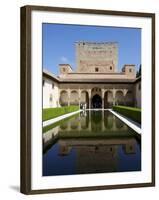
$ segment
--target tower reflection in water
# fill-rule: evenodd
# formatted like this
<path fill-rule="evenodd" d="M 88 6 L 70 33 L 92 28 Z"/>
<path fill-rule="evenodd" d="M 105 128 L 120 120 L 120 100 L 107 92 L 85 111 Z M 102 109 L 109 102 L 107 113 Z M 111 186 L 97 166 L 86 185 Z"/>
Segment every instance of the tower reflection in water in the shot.
<path fill-rule="evenodd" d="M 112 112 L 106 111 L 86 111 L 79 114 L 69 119 L 64 122 L 60 122 L 57 126 L 45 133 L 43 133 L 43 176 L 60 175 L 80 174 L 95 173 L 137 171 L 141 171 L 141 139 L 136 132 L 135 132 L 111 113 Z"/>

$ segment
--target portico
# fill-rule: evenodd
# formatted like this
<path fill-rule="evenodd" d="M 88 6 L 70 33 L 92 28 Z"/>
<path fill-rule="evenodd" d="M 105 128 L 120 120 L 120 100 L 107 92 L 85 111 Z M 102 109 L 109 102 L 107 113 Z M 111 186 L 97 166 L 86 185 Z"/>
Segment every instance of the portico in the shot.
<path fill-rule="evenodd" d="M 141 107 L 141 78 L 136 78 L 136 70 L 135 65 L 131 64 L 125 64 L 120 72 L 117 71 L 118 55 L 118 44 L 113 42 L 99 43 L 80 42 L 76 44 L 76 52 L 77 56 L 76 61 L 77 65 L 75 70 L 68 64 L 59 64 L 59 69 L 60 73 L 58 77 L 49 72 L 43 69 L 43 100 L 44 108 L 49 107 L 56 107 L 74 105 L 78 105 L 85 104 L 87 109 L 99 108 L 103 109 L 110 108 L 114 105 L 136 106 Z"/>
<path fill-rule="evenodd" d="M 124 105 L 133 105 L 133 91 L 130 87 L 130 89 L 115 89 L 117 88 L 110 89 L 106 89 L 98 87 L 93 87 L 89 89 L 81 89 L 83 88 L 75 89 L 70 89 L 71 87 L 71 85 L 69 89 L 60 89 L 59 93 L 60 99 L 60 105 L 75 105 L 86 104 L 86 108 L 90 108 L 88 109 L 95 108 L 109 108 L 113 106 L 114 105 L 119 105 L 117 104 Z"/>

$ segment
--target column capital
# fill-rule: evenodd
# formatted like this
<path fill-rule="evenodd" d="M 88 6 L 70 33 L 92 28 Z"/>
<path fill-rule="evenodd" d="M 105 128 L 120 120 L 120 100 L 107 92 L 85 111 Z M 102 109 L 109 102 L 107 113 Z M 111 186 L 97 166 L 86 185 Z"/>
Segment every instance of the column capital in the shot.
<path fill-rule="evenodd" d="M 68 95 L 70 99 L 71 90 L 69 89 L 67 89 Z"/>
<path fill-rule="evenodd" d="M 128 89 L 124 89 L 123 92 L 123 94 L 125 97 L 128 91 Z"/>
<path fill-rule="evenodd" d="M 102 89 L 102 98 L 104 98 L 105 90 L 106 89 Z"/>
<path fill-rule="evenodd" d="M 78 89 L 78 93 L 80 97 L 81 95 L 81 89 Z"/>
<path fill-rule="evenodd" d="M 91 89 L 89 89 L 88 91 L 89 99 L 91 96 Z"/>
<path fill-rule="evenodd" d="M 112 90 L 113 96 L 114 99 L 116 95 L 116 89 L 114 89 Z"/>
<path fill-rule="evenodd" d="M 116 105 L 116 89 L 113 88 L 112 92 L 113 94 L 113 106 Z"/>

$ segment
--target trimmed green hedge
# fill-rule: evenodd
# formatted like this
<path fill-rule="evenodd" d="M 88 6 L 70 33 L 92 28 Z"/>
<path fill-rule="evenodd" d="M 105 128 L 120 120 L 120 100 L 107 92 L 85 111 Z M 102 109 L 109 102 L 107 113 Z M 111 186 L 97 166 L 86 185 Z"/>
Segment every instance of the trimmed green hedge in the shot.
<path fill-rule="evenodd" d="M 123 106 L 113 106 L 113 110 L 118 112 L 127 117 L 141 124 L 141 110 L 142 109 L 138 108 Z"/>
<path fill-rule="evenodd" d="M 62 125 L 60 124 L 68 121 L 68 120 L 75 117 L 75 116 L 79 116 L 79 113 L 77 113 L 75 114 L 63 119 L 56 122 L 47 126 L 43 127 L 43 133 L 44 133 L 50 130 L 51 129 L 52 129 L 57 126 Z"/>
<path fill-rule="evenodd" d="M 62 107 L 56 108 L 51 108 L 43 109 L 43 121 L 49 120 L 50 119 L 55 118 L 62 115 L 69 113 L 74 112 L 78 110 L 79 110 L 79 106 L 66 106 Z"/>

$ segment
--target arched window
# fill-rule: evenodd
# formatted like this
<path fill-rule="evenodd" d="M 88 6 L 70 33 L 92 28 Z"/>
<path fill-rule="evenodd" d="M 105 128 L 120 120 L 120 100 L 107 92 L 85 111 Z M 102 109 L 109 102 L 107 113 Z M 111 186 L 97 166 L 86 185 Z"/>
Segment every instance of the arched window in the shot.
<path fill-rule="evenodd" d="M 133 106 L 133 99 L 134 101 L 133 96 L 133 92 L 131 91 L 127 91 L 127 92 L 124 99 L 125 101 L 125 105 L 129 106 Z"/>
<path fill-rule="evenodd" d="M 79 101 L 78 92 L 76 91 L 71 91 L 70 98 L 70 104 L 73 105 L 78 105 Z"/>
<path fill-rule="evenodd" d="M 62 92 L 61 90 L 60 97 L 60 102 L 61 106 L 65 106 L 68 105 L 68 95 L 67 91 L 63 90 Z"/>
<path fill-rule="evenodd" d="M 104 108 L 111 108 L 113 105 L 113 92 L 111 91 L 106 91 L 104 95 Z"/>
<path fill-rule="evenodd" d="M 118 92 L 117 90 L 115 97 L 115 101 L 117 105 L 124 105 L 124 97 L 123 92 L 119 90 Z"/>

